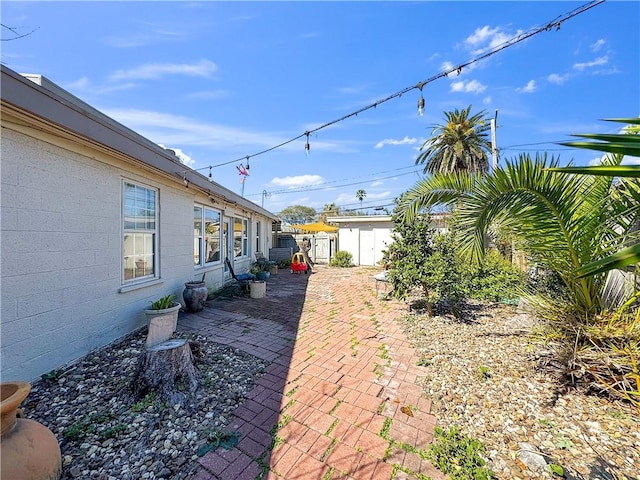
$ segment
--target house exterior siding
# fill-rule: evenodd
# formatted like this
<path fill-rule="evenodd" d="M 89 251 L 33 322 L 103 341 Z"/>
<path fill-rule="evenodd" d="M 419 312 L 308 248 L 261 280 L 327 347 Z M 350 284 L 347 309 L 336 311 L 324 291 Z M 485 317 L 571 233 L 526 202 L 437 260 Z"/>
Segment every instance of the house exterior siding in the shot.
<path fill-rule="evenodd" d="M 91 143 L 90 139 L 77 138 L 62 127 L 7 106 L 4 101 L 4 75 L 7 71 L 3 66 L 2 155 L 0 203 L 2 263 L 0 269 L 1 359 L 2 379 L 32 381 L 42 374 L 65 365 L 132 332 L 145 325 L 144 311 L 154 299 L 173 293 L 181 302 L 184 282 L 205 277 L 209 289 L 221 288 L 228 277 L 223 270 L 223 262 L 194 268 L 194 203 L 206 205 L 221 211 L 221 219 L 235 217 L 248 219 L 249 254 L 235 259 L 235 269 L 241 273 L 249 268 L 256 245 L 255 235 L 256 223 L 261 225 L 260 240 L 266 252 L 270 246 L 272 215 L 220 187 L 222 194 L 208 193 L 202 188 L 186 188 L 180 178 L 173 178 L 171 171 Z M 125 180 L 154 189 L 157 193 L 158 276 L 133 283 L 123 281 L 123 184 Z"/>

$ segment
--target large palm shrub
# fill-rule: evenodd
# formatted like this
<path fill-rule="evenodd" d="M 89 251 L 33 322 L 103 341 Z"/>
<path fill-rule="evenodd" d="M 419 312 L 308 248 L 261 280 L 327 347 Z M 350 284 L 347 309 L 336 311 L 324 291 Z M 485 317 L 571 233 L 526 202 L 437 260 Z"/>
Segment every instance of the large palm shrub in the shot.
<path fill-rule="evenodd" d="M 491 228 L 497 226 L 503 231 L 509 233 L 533 259 L 548 266 L 560 275 L 570 292 L 572 303 L 578 314 L 593 315 L 602 310 L 602 292 L 605 276 L 600 274 L 589 277 L 579 277 L 577 271 L 584 265 L 604 257 L 610 249 L 623 244 L 624 234 L 630 231 L 640 212 L 640 203 L 634 205 L 626 200 L 638 192 L 637 184 L 622 181 L 615 184 L 611 178 L 564 175 L 547 170 L 557 166 L 557 159 L 537 155 L 534 159 L 522 154 L 516 161 L 483 176 L 471 173 L 436 174 L 422 180 L 403 196 L 400 205 L 403 221 L 411 222 L 419 212 L 443 204 L 457 207 L 458 229 L 462 239 L 461 250 L 477 262 L 484 256 L 486 239 Z M 611 165 L 620 159 L 608 160 Z"/>

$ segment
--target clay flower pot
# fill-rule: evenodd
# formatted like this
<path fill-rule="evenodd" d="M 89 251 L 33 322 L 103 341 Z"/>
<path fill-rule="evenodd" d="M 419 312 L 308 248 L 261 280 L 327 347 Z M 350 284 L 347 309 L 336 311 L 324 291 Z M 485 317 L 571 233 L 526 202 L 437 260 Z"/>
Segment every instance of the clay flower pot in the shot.
<path fill-rule="evenodd" d="M 18 407 L 29 394 L 31 387 L 28 382 L 8 382 L 0 384 L 1 397 L 0 408 L 1 419 L 0 434 L 0 478 L 28 480 L 54 480 L 59 478 L 61 473 L 61 452 L 56 438 L 52 432 L 42 424 L 29 419 L 21 418 L 22 414 Z"/>
<path fill-rule="evenodd" d="M 190 312 L 198 312 L 204 310 L 208 295 L 208 290 L 205 282 L 185 282 L 185 288 L 183 292 L 183 297 L 187 311 Z"/>

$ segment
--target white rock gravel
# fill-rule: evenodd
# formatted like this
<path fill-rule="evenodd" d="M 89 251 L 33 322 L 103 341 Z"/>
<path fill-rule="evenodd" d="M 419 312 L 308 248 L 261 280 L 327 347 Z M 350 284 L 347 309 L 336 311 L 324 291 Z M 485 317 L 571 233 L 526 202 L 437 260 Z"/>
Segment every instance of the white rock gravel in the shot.
<path fill-rule="evenodd" d="M 542 458 L 563 467 L 566 478 L 597 480 L 640 480 L 640 413 L 628 404 L 587 394 L 580 390 L 564 388 L 552 378 L 536 368 L 535 346 L 527 334 L 535 321 L 524 315 L 517 315 L 513 307 L 495 304 L 477 307 L 475 318 L 467 323 L 444 316 L 410 315 L 404 323 L 406 332 L 421 356 L 421 364 L 426 366 L 427 375 L 423 383 L 425 392 L 433 401 L 433 410 L 439 425 L 446 429 L 456 424 L 465 434 L 482 441 L 487 448 L 488 465 L 500 479 L 509 480 L 537 478 L 556 478 L 548 470 L 538 471 L 535 463 Z M 537 455 L 526 455 L 524 451 L 533 449 Z"/>
<path fill-rule="evenodd" d="M 268 363 L 239 350 L 207 341 L 205 337 L 192 335 L 176 334 L 198 344 L 200 353 L 195 359 L 195 364 L 201 374 L 201 385 L 192 403 L 182 408 L 151 400 L 149 396 L 136 403 L 130 396 L 128 386 L 134 375 L 139 357 L 144 348 L 145 334 L 140 332 L 99 352 L 90 355 L 51 378 L 34 383 L 30 394 L 22 406 L 25 417 L 37 420 L 51 429 L 60 442 L 63 459 L 62 479 L 136 480 L 141 479 L 181 479 L 190 477 L 197 470 L 198 451 L 212 441 L 216 432 L 221 432 L 230 421 L 230 413 L 240 404 Z"/>

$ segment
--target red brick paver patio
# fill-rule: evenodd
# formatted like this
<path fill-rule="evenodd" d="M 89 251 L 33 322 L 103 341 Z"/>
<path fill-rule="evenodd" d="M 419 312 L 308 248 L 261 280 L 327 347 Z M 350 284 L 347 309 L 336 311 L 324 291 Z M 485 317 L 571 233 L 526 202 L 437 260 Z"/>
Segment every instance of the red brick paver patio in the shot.
<path fill-rule="evenodd" d="M 256 479 L 317 480 L 339 479 L 374 480 L 431 478 L 437 480 L 446 478 L 420 455 L 432 440 L 436 420 L 430 412 L 431 401 L 423 395 L 417 380 L 423 375 L 416 356 L 397 322 L 406 314 L 406 307 L 401 303 L 376 299 L 374 269 L 362 267 L 350 269 L 320 267 L 311 275 L 291 275 L 288 270 L 272 277 L 267 284 L 267 297 L 262 299 L 238 298 L 209 302 L 203 312 L 186 315 L 179 320 L 179 329 L 206 334 L 214 341 L 235 347 L 271 362 L 244 403 L 236 409 L 227 430 L 240 433 L 239 442 L 230 452 L 221 448 L 200 458 L 201 469 L 193 479 L 252 480 Z"/>

